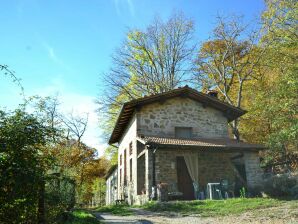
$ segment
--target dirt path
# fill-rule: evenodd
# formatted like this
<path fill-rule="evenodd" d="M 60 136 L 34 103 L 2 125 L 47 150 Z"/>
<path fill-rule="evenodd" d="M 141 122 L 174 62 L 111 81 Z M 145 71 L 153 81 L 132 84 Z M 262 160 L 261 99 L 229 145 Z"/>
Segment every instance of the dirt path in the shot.
<path fill-rule="evenodd" d="M 162 213 L 152 212 L 141 209 L 133 208 L 135 214 L 130 216 L 118 216 L 110 214 L 104 213 L 92 212 L 98 219 L 104 223 L 113 224 L 122 224 L 120 223 L 129 224 L 149 224 L 153 223 L 160 224 L 164 224 L 168 223 L 173 224 L 201 224 L 224 223 L 231 223 L 235 224 L 239 223 L 262 224 L 298 224 L 298 205 L 292 204 L 276 207 L 248 212 L 239 215 L 235 215 L 220 217 L 215 217 L 205 218 L 198 216 L 192 215 L 184 216 L 174 213 Z"/>
<path fill-rule="evenodd" d="M 174 215 L 158 213 L 153 213 L 142 210 L 136 211 L 138 209 L 133 209 L 136 213 L 135 215 L 127 216 L 118 216 L 106 213 L 102 213 L 94 212 L 93 213 L 98 219 L 104 223 L 113 224 L 122 224 L 120 223 L 128 224 L 150 224 L 155 223 L 159 224 L 164 223 L 179 224 L 198 223 L 198 224 L 202 223 L 206 223 L 207 222 L 203 222 L 202 218 L 189 216 L 185 217 L 180 216 L 176 214 Z"/>

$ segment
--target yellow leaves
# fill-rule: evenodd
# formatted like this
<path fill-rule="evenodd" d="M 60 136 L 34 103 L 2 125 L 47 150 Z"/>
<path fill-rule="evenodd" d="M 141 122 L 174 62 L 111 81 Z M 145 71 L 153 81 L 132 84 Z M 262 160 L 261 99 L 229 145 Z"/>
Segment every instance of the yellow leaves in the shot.
<path fill-rule="evenodd" d="M 129 32 L 127 35 L 128 40 L 130 41 L 139 40 L 143 35 L 144 34 L 140 31 L 136 30 Z"/>
<path fill-rule="evenodd" d="M 223 40 L 211 40 L 213 41 L 208 41 L 204 43 L 203 44 L 201 48 L 200 52 L 207 53 L 216 53 L 223 52 L 223 50 L 224 50 L 226 46 Z"/>

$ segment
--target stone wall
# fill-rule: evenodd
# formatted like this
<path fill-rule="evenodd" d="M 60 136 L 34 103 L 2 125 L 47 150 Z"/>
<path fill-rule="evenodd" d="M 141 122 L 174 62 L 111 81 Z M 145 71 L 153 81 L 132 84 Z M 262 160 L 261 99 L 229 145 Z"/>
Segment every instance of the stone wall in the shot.
<path fill-rule="evenodd" d="M 234 167 L 230 158 L 235 154 L 229 153 L 215 153 L 209 152 L 211 153 L 200 153 L 199 156 L 199 173 L 200 185 L 206 187 L 207 183 L 218 182 L 219 182 L 223 179 L 224 179 L 228 180 L 230 184 L 231 183 L 235 181 L 235 176 Z"/>
<path fill-rule="evenodd" d="M 198 152 L 199 172 L 199 185 L 201 190 L 207 186 L 207 183 L 214 182 L 220 182 L 220 180 L 225 179 L 229 180 L 230 183 L 235 181 L 235 173 L 230 158 L 235 154 L 231 153 L 209 152 Z M 165 182 L 169 184 L 177 183 L 176 158 L 178 156 L 183 156 L 184 153 L 191 153 L 191 151 L 183 151 L 165 150 L 159 149 L 161 150 L 157 150 L 156 157 L 156 175 L 157 183 L 161 182 Z"/>
<path fill-rule="evenodd" d="M 249 190 L 253 190 L 258 188 L 261 187 L 262 180 L 262 176 L 263 172 L 260 166 L 260 161 L 258 152 L 247 152 L 245 153 L 244 154 L 244 160 L 246 172 L 247 186 Z"/>
<path fill-rule="evenodd" d="M 139 135 L 158 136 L 171 137 L 175 137 L 175 127 L 192 127 L 192 137 L 218 138 L 228 137 L 228 130 L 227 119 L 222 112 L 210 107 L 205 107 L 200 103 L 191 99 L 187 98 L 176 97 L 168 100 L 162 103 L 154 103 L 143 106 L 138 114 L 138 126 L 137 130 Z"/>

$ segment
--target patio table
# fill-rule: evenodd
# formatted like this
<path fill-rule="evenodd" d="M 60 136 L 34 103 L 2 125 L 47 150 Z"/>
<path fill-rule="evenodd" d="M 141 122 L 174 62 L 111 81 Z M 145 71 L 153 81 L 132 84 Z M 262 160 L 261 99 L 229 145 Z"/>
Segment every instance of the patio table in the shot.
<path fill-rule="evenodd" d="M 213 200 L 214 196 L 213 198 L 214 195 L 213 192 L 216 193 L 214 192 L 219 192 L 219 196 L 218 194 L 219 200 L 222 196 L 221 195 L 221 189 L 220 191 L 221 184 L 219 183 L 208 183 L 207 186 L 207 194 L 210 200 Z"/>

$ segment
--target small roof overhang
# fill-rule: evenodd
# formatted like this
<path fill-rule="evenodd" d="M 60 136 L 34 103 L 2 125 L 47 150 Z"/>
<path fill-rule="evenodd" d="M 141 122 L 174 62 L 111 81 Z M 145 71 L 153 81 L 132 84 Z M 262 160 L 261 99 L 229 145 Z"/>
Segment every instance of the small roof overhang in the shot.
<path fill-rule="evenodd" d="M 231 139 L 188 139 L 170 138 L 164 137 L 146 136 L 137 137 L 138 141 L 145 145 L 156 146 L 160 148 L 167 149 L 199 149 L 203 151 L 205 150 L 212 151 L 218 151 L 216 150 L 225 151 L 257 151 L 265 149 L 264 145 L 245 143 L 247 142 L 238 141 Z"/>

